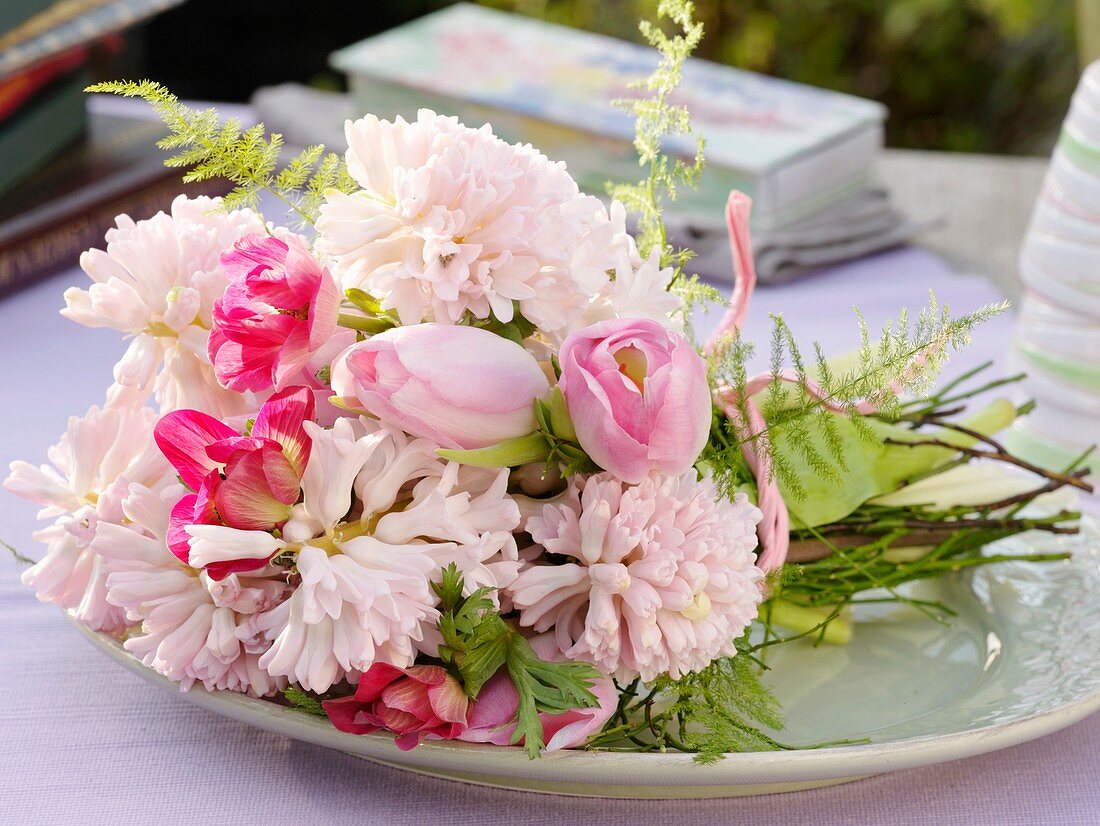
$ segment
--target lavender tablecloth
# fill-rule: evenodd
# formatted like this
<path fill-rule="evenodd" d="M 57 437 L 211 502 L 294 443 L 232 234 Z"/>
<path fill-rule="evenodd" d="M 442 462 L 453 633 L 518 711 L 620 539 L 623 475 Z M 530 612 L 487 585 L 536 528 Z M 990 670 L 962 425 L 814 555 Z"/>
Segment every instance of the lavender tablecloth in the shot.
<path fill-rule="evenodd" d="M 351 824 L 634 823 L 933 824 L 1100 824 L 1100 715 L 1042 740 L 981 757 L 810 792 L 716 801 L 603 801 L 501 791 L 416 776 L 259 731 L 202 711 L 120 669 L 86 644 L 55 608 L 39 604 L 20 583 L 17 565 L 0 560 L 0 823 L 347 823 Z M 70 415 L 100 401 L 113 363 L 124 347 L 115 334 L 79 327 L 57 316 L 63 288 L 83 281 L 76 269 L 0 302 L 0 468 L 16 457 L 40 462 Z M 767 329 L 767 311 L 782 311 L 805 339 L 817 338 L 835 352 L 857 341 L 850 307 L 858 302 L 872 326 L 881 323 L 903 303 L 921 306 L 931 287 L 958 312 L 997 298 L 986 281 L 950 275 L 931 255 L 905 249 L 841 267 L 814 279 L 758 293 L 749 332 L 758 339 Z M 0 492 L 0 538 L 33 555 L 34 506 Z M 1005 353 L 1012 322 L 1008 317 L 989 323 L 973 349 L 957 359 L 956 367 Z"/>

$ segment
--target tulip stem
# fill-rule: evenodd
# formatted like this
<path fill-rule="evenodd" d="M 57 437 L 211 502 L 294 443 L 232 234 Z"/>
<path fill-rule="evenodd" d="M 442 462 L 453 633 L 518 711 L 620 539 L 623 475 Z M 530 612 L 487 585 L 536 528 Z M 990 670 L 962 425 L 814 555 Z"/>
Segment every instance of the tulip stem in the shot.
<path fill-rule="evenodd" d="M 341 312 L 338 317 L 338 326 L 359 331 L 372 335 L 380 333 L 395 326 L 391 318 L 372 318 L 351 313 Z"/>

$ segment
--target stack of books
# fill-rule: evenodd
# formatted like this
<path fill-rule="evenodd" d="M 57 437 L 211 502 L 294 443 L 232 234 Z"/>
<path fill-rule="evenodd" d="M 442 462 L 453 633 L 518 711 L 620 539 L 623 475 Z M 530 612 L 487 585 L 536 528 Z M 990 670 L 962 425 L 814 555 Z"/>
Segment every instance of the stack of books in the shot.
<path fill-rule="evenodd" d="M 80 250 L 98 240 L 119 210 L 108 215 L 102 213 L 125 192 L 138 192 L 139 184 L 153 180 L 147 152 L 138 154 L 137 143 L 152 144 L 160 135 L 147 124 L 135 131 L 132 124 L 116 124 L 107 119 L 90 125 L 83 90 L 90 80 L 87 68 L 93 49 L 121 46 L 120 31 L 183 0 L 0 0 L 0 159 L 0 294 L 71 263 Z M 163 168 L 158 166 L 156 176 L 163 177 Z"/>
<path fill-rule="evenodd" d="M 601 193 L 608 180 L 636 180 L 640 174 L 632 145 L 633 117 L 611 102 L 640 93 L 629 84 L 650 74 L 658 58 L 654 50 L 640 45 L 467 4 L 458 4 L 336 52 L 330 62 L 347 75 L 356 109 L 384 116 L 413 116 L 420 106 L 455 115 L 468 124 L 491 122 L 495 131 L 507 140 L 533 143 L 553 159 L 566 161 L 571 174 L 590 192 Z M 873 188 L 873 166 L 883 143 L 884 107 L 875 102 L 748 72 L 698 59 L 688 60 L 675 102 L 689 107 L 695 129 L 706 137 L 707 166 L 696 191 L 684 191 L 674 207 L 673 222 L 697 235 L 721 230 L 724 203 L 731 188 L 742 190 L 754 198 L 753 228 L 763 247 L 768 237 L 779 239 L 788 251 L 775 259 L 820 262 L 822 245 L 851 243 L 862 231 L 855 223 L 862 216 L 876 220 L 875 238 L 897 232 L 900 219 Z M 665 149 L 689 157 L 695 152 L 694 139 L 688 135 Z M 810 252 L 790 246 L 791 229 L 801 238 L 808 227 L 814 240 Z"/>

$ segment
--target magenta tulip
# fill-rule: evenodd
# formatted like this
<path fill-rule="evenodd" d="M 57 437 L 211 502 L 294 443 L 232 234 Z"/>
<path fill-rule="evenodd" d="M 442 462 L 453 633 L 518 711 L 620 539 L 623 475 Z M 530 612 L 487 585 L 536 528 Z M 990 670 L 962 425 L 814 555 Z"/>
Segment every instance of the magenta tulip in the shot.
<path fill-rule="evenodd" d="M 548 380 L 534 357 L 518 344 L 486 330 L 467 326 L 429 323 L 390 329 L 353 346 L 338 358 L 332 370 L 332 389 L 348 405 L 361 407 L 374 416 L 413 435 L 428 438 L 448 449 L 477 449 L 533 432 L 536 426 L 532 402 L 549 392 Z"/>
<path fill-rule="evenodd" d="M 215 302 L 208 352 L 218 380 L 225 386 L 236 391 L 280 389 L 291 383 L 300 383 L 302 371 L 312 357 L 336 331 L 340 300 L 338 288 L 331 275 L 311 254 L 299 238 L 290 235 L 286 240 L 252 234 L 237 241 L 232 251 L 221 255 L 222 267 L 230 282 L 223 296 Z"/>
<path fill-rule="evenodd" d="M 638 483 L 654 468 L 673 476 L 686 472 L 696 461 L 707 441 L 712 413 L 705 361 L 687 340 L 649 319 L 613 319 L 593 325 L 570 335 L 563 344 L 559 355 L 562 372 L 559 384 L 581 446 L 598 465 L 627 482 Z"/>
<path fill-rule="evenodd" d="M 460 684 L 442 666 L 416 665 L 403 669 L 384 663 L 375 663 L 360 678 L 355 694 L 349 697 L 324 701 L 323 706 L 335 729 L 354 734 L 368 734 L 380 731 L 395 733 L 395 743 L 402 751 L 414 748 L 424 739 L 455 739 L 465 730 L 468 699 Z"/>

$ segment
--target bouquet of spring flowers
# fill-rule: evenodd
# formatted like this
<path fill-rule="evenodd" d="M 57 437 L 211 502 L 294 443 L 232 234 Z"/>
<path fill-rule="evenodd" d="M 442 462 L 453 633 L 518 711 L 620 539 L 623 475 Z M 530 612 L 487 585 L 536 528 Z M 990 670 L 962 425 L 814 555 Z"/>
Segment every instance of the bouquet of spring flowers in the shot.
<path fill-rule="evenodd" d="M 119 637 L 133 657 L 186 688 L 230 690 L 294 705 L 352 734 L 388 733 L 405 750 L 429 738 L 523 745 L 531 755 L 562 748 L 683 749 L 711 758 L 732 750 L 779 747 L 780 711 L 758 678 L 765 648 L 799 638 L 841 644 L 851 635 L 851 606 L 863 600 L 897 600 L 942 618 L 951 607 L 906 597 L 904 583 L 999 560 L 983 546 L 1024 529 L 1072 532 L 1076 513 L 1023 516 L 1021 506 L 1061 486 L 1085 487 L 1080 471 L 1043 471 L 1008 454 L 992 436 L 1021 412 L 1005 399 L 958 418 L 977 391 L 957 381 L 933 393 L 929 381 L 948 355 L 995 306 L 955 320 L 933 304 L 913 323 L 902 320 L 844 360 L 804 359 L 783 319 L 776 319 L 770 372 L 748 375 L 749 344 L 738 336 L 754 285 L 746 196 L 731 194 L 727 215 L 735 267 L 734 296 L 717 333 L 700 348 L 691 338 L 691 307 L 715 296 L 685 271 L 690 253 L 669 246 L 660 215 L 663 206 L 702 166 L 662 154 L 666 133 L 690 133 L 688 114 L 669 102 L 683 61 L 702 35 L 687 3 L 661 2 L 680 34 L 644 26 L 662 62 L 633 100 L 644 181 L 615 189 L 610 205 L 580 191 L 565 168 L 537 152 L 425 110 L 412 122 L 365 117 L 347 124 L 344 157 L 312 147 L 279 169 L 280 139 L 184 106 L 155 82 L 105 84 L 95 89 L 146 98 L 171 129 L 163 144 L 191 180 L 223 175 L 237 186 L 226 200 L 177 198 L 168 212 L 137 223 L 126 216 L 79 262 L 93 284 L 66 290 L 64 315 L 81 324 L 115 329 L 129 338 L 103 405 L 73 419 L 43 467 L 14 462 L 6 489 L 43 504 L 45 556 L 24 573 L 24 583 L 92 629 Z M 267 221 L 257 210 L 261 191 L 284 202 L 294 228 Z M 1007 464 L 1041 477 L 1033 485 L 1001 471 Z"/>

